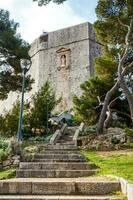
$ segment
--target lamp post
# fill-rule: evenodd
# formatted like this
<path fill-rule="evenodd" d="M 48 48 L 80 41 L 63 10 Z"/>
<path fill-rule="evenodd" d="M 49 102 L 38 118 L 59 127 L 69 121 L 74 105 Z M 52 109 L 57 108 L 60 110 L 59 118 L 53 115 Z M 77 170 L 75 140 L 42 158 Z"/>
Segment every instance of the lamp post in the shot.
<path fill-rule="evenodd" d="M 20 63 L 21 66 L 23 79 L 22 84 L 22 93 L 20 107 L 19 123 L 18 125 L 17 140 L 19 144 L 22 140 L 22 120 L 23 112 L 24 104 L 24 100 L 25 84 L 25 78 L 26 74 L 29 70 L 31 66 L 31 61 L 26 59 L 22 59 L 21 58 Z"/>

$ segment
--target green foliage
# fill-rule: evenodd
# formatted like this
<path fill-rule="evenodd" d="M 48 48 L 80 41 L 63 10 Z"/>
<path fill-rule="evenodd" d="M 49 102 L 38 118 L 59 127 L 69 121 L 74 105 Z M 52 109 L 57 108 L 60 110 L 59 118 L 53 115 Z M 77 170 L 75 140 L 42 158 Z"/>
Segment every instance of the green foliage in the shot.
<path fill-rule="evenodd" d="M 6 150 L 0 149 L 0 162 L 1 162 L 7 159 L 9 155 L 9 152 Z"/>
<path fill-rule="evenodd" d="M 34 95 L 31 101 L 31 103 L 25 103 L 24 107 L 23 118 L 23 130 L 22 130 L 24 139 L 25 138 L 28 138 L 32 136 L 33 132 L 32 134 L 33 127 L 36 132 L 36 129 L 42 130 L 42 133 L 46 132 L 47 121 L 48 119 L 51 115 L 51 113 L 60 100 L 56 100 L 55 97 L 53 90 L 48 82 L 46 82 L 42 88 Z M 7 137 L 14 136 L 16 137 L 18 126 L 19 119 L 20 105 L 19 101 L 17 100 L 14 104 L 11 110 L 3 115 L 5 116 L 0 116 L 0 125 L 1 123 L 0 130 L 0 135 L 6 136 Z"/>
<path fill-rule="evenodd" d="M 127 32 L 127 29 L 119 23 L 119 18 L 123 23 L 128 24 L 133 15 L 133 1 L 131 0 L 122 0 L 124 1 L 116 0 L 99 0 L 96 8 L 96 12 L 98 19 L 95 23 L 94 26 L 99 41 L 106 45 L 107 44 L 111 44 L 112 46 L 117 44 L 121 45 L 119 47 L 125 43 L 125 36 Z"/>
<path fill-rule="evenodd" d="M 133 12 L 133 1 L 129 0 L 129 1 L 123 0 L 125 1 L 115 0 L 99 0 L 96 8 L 96 12 L 98 19 L 94 24 L 94 28 L 97 37 L 99 41 L 102 45 L 101 54 L 99 57 L 95 58 L 94 62 L 96 75 L 92 77 L 81 85 L 82 93 L 81 97 L 74 96 L 73 102 L 74 106 L 75 115 L 79 121 L 83 121 L 89 125 L 96 124 L 99 118 L 101 112 L 102 104 L 108 91 L 110 90 L 116 81 L 118 75 L 117 71 L 118 61 L 118 53 L 121 53 L 123 50 L 125 42 L 125 36 L 127 32 L 126 28 L 119 23 L 120 19 L 124 23 L 129 25 Z M 118 98 L 111 106 L 112 112 L 117 115 L 117 119 L 121 124 L 125 123 L 130 126 L 131 123 L 130 114 L 128 103 L 122 90 L 120 90 L 111 98 L 113 99 Z M 132 46 L 129 51 L 126 59 L 124 65 L 129 64 L 133 59 Z M 130 76 L 126 77 L 126 80 L 131 91 L 133 91 L 132 76 L 130 72 Z M 99 102 L 97 97 L 101 100 Z"/>
<path fill-rule="evenodd" d="M 19 24 L 10 19 L 10 15 L 9 12 L 2 9 L 0 9 L 0 69 L 1 67 L 0 74 L 0 99 L 4 99 L 7 98 L 9 92 L 18 90 L 21 91 L 21 87 L 22 77 L 20 73 L 21 71 L 20 63 L 20 59 L 24 58 L 26 59 L 30 59 L 28 53 L 30 47 L 29 44 L 24 41 L 17 32 L 17 27 L 18 29 Z M 31 88 L 31 84 L 33 81 L 30 77 L 29 75 L 26 79 L 26 87 L 29 91 Z"/>
<path fill-rule="evenodd" d="M 133 138 L 133 129 L 125 128 L 125 132 L 127 135 L 128 136 L 132 138 Z"/>
<path fill-rule="evenodd" d="M 15 168 L 12 168 L 8 169 L 0 169 L 0 180 L 5 179 L 14 178 L 16 175 L 16 169 Z"/>
<path fill-rule="evenodd" d="M 1 122 L 0 133 L 2 135 L 7 137 L 10 136 L 16 136 L 17 131 L 18 127 L 19 116 L 20 108 L 20 104 L 18 99 L 13 105 L 12 109 L 8 112 L 4 114 L 6 115 L 0 117 Z M 24 108 L 24 112 L 27 112 L 27 104 L 25 104 Z M 26 116 L 24 114 L 23 120 L 25 124 L 26 119 L 25 118 Z"/>
<path fill-rule="evenodd" d="M 1 139 L 0 140 L 0 149 L 6 150 L 9 146 L 9 142 L 5 140 Z"/>
<path fill-rule="evenodd" d="M 24 148 L 23 151 L 24 154 L 35 154 L 37 151 L 37 147 L 35 146 L 28 146 Z"/>
<path fill-rule="evenodd" d="M 55 95 L 55 94 L 49 83 L 50 82 L 46 82 L 42 88 L 33 96 L 32 100 L 32 104 L 33 104 L 31 108 L 29 117 L 30 127 L 35 128 L 43 128 L 45 129 L 47 125 L 47 121 L 48 119 L 51 115 L 51 113 L 60 100 L 56 100 Z"/>
<path fill-rule="evenodd" d="M 60 4 L 66 1 L 67 0 L 33 0 L 33 2 L 36 2 L 37 1 L 39 6 L 46 5 L 50 3 L 51 2 L 58 4 Z"/>
<path fill-rule="evenodd" d="M 88 124 L 95 124 L 97 121 L 99 116 L 100 110 L 100 106 L 97 105 L 99 105 L 98 98 L 96 97 L 101 96 L 107 91 L 107 88 L 105 84 L 101 79 L 96 76 L 95 76 L 93 77 L 92 77 L 88 80 L 81 84 L 82 96 L 80 97 L 74 96 L 73 100 L 74 106 L 74 110 L 76 119 L 80 121 L 82 121 Z"/>
<path fill-rule="evenodd" d="M 1 162 L 7 159 L 10 154 L 11 150 L 9 145 L 9 141 L 2 139 L 0 141 L 0 162 Z"/>
<path fill-rule="evenodd" d="M 52 136 L 53 135 L 49 135 L 47 136 L 40 136 L 32 137 L 31 136 L 30 141 L 46 141 L 46 142 L 50 141 L 50 140 Z"/>
<path fill-rule="evenodd" d="M 86 136 L 92 134 L 96 134 L 97 129 L 97 125 L 92 125 L 94 126 L 90 126 L 86 128 L 85 128 L 83 132 L 81 132 L 79 136 Z"/>

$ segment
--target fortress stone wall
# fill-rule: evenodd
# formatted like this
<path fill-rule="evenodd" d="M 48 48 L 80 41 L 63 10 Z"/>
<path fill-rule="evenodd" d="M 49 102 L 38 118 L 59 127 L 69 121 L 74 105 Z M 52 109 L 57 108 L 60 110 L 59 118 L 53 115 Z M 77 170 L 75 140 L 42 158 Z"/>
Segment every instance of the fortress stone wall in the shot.
<path fill-rule="evenodd" d="M 57 98 L 62 96 L 62 101 L 58 108 L 61 112 L 66 109 L 70 109 L 72 106 L 72 98 L 74 94 L 79 95 L 81 94 L 80 85 L 82 83 L 90 77 L 94 73 L 93 60 L 100 52 L 100 44 L 96 42 L 95 35 L 91 24 L 87 22 L 82 24 L 56 31 L 43 34 L 31 44 L 30 55 L 32 58 L 32 65 L 30 71 L 31 76 L 35 79 L 35 83 L 34 83 L 32 91 L 26 95 L 28 98 L 37 91 L 44 84 L 46 80 L 49 80 L 52 86 L 55 91 Z M 8 100 L 6 100 L 7 104 L 5 106 L 10 107 L 12 97 L 15 99 L 10 93 Z M 0 111 L 4 109 L 4 103 L 5 102 L 0 102 Z"/>

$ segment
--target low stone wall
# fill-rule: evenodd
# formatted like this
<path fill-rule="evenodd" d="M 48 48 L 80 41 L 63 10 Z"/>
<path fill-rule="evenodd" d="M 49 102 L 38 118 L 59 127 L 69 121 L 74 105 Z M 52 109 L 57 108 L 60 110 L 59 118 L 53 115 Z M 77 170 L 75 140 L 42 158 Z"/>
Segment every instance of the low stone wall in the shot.
<path fill-rule="evenodd" d="M 126 196 L 128 200 L 133 200 L 133 183 L 131 183 L 124 179 L 124 178 L 111 175 L 108 176 L 111 177 L 115 178 L 119 181 L 121 185 L 121 189 L 122 193 Z"/>

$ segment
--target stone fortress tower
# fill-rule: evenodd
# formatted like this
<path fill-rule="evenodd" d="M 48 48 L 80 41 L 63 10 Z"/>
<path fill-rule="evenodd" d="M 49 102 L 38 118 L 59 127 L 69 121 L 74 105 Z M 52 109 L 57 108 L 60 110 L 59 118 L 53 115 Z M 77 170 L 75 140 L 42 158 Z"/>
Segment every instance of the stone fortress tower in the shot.
<path fill-rule="evenodd" d="M 63 111 L 72 107 L 72 98 L 74 94 L 79 95 L 81 94 L 80 85 L 82 83 L 86 80 L 92 75 L 94 74 L 93 60 L 100 52 L 100 44 L 96 41 L 95 34 L 92 28 L 92 24 L 88 22 L 81 24 L 60 30 L 54 31 L 55 32 L 44 33 L 37 39 L 31 44 L 31 48 L 29 53 L 32 59 L 32 65 L 30 71 L 31 76 L 34 78 L 35 82 L 32 87 L 33 87 L 32 91 L 28 94 L 26 94 L 25 98 L 30 99 L 31 95 L 38 91 L 39 88 L 48 80 L 53 88 L 56 94 L 57 98 L 62 96 L 62 101 L 58 108 L 59 111 Z M 0 113 L 1 113 L 10 109 L 13 103 L 20 96 L 15 93 L 10 93 L 8 99 L 4 101 L 0 101 Z"/>
<path fill-rule="evenodd" d="M 31 72 L 32 76 L 35 80 L 34 88 L 34 92 L 38 90 L 42 86 L 46 80 L 49 80 L 56 93 L 57 98 L 58 97 L 62 96 L 62 101 L 59 106 L 59 110 L 62 111 L 66 109 L 70 109 L 72 106 L 72 98 L 74 94 L 79 95 L 81 94 L 80 88 L 80 84 L 86 80 L 94 73 L 93 60 L 100 52 L 100 44 L 96 40 L 94 31 L 92 30 L 92 26 L 89 22 L 60 30 L 54 31 L 55 32 L 44 33 L 37 39 L 31 44 L 30 55 L 32 58 L 32 63 Z"/>

